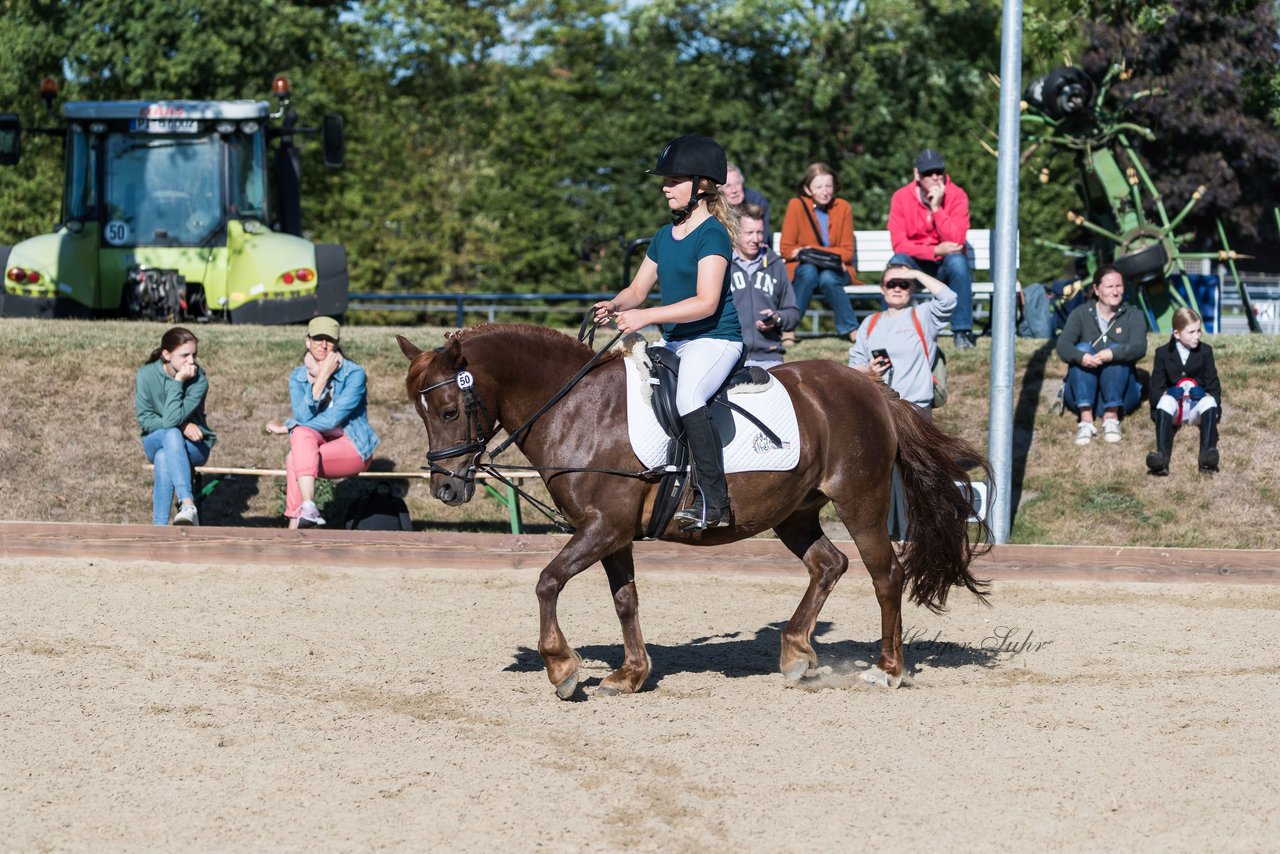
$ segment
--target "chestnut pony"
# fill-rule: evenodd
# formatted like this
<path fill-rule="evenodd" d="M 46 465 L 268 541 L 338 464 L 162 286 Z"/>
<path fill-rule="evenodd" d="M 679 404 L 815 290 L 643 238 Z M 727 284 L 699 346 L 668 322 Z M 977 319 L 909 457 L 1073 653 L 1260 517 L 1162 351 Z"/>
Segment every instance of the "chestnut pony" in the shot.
<path fill-rule="evenodd" d="M 732 526 L 686 534 L 670 523 L 660 539 L 710 547 L 772 530 L 809 570 L 809 585 L 781 637 L 780 669 L 790 685 L 818 666 L 811 638 L 820 609 L 849 562 L 823 532 L 818 511 L 832 501 L 872 578 L 881 614 L 881 656 L 862 676 L 870 682 L 897 688 L 904 671 L 901 610 L 904 585 L 913 601 L 937 612 L 944 608 L 951 586 L 962 586 L 984 599 L 986 584 L 970 574 L 970 561 L 986 548 L 969 540 L 970 499 L 956 481 L 968 482 L 967 468 L 982 468 L 991 477 L 985 458 L 968 444 L 945 433 L 884 385 L 831 360 L 788 363 L 771 370 L 794 401 L 800 432 L 800 458 L 795 470 L 731 474 L 728 481 L 733 513 Z M 625 660 L 599 686 L 604 694 L 640 691 L 652 669 L 640 629 L 632 542 L 643 534 L 657 483 L 625 474 L 644 470 L 628 440 L 624 365 L 616 350 L 605 355 L 557 402 L 519 434 L 517 444 L 534 467 L 545 468 L 543 479 L 557 508 L 575 532 L 541 574 L 536 589 L 540 614 L 539 651 L 558 696 L 568 699 L 578 686 L 580 660 L 557 624 L 557 600 L 568 580 L 597 562 L 604 564 L 622 631 Z M 472 499 L 480 458 L 499 426 L 515 432 L 539 411 L 596 355 L 590 347 L 554 330 L 525 325 L 486 325 L 448 334 L 443 348 L 425 352 L 398 335 L 401 349 L 410 361 L 405 388 L 426 427 L 433 472 L 430 489 L 436 498 L 455 507 Z M 887 533 L 891 475 L 896 461 L 905 491 L 910 540 L 896 554 Z"/>

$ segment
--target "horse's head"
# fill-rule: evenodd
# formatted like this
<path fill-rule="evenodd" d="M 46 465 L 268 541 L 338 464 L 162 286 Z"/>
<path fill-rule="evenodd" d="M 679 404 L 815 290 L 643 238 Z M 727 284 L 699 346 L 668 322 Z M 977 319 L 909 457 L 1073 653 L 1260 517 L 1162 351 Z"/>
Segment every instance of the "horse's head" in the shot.
<path fill-rule="evenodd" d="M 447 337 L 445 346 L 432 351 L 423 351 L 401 336 L 397 337 L 401 350 L 411 362 L 406 379 L 407 392 L 426 428 L 428 439 L 428 460 L 431 471 L 431 492 L 438 499 L 453 507 L 465 503 L 474 495 L 476 471 L 487 443 L 497 429 L 496 410 L 482 399 L 475 377 L 468 370 L 460 339 L 455 333 Z"/>

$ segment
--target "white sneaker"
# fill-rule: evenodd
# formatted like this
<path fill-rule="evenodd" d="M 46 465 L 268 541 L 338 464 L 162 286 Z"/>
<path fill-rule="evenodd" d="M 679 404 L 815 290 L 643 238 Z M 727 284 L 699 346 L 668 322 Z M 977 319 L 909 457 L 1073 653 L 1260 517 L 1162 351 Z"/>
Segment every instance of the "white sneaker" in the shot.
<path fill-rule="evenodd" d="M 300 508 L 298 520 L 298 525 L 300 528 L 324 526 L 326 523 L 325 519 L 321 516 L 315 503 L 310 501 L 304 501 Z"/>
<path fill-rule="evenodd" d="M 1103 432 L 1105 441 L 1109 443 L 1115 443 L 1121 441 L 1122 435 L 1120 423 L 1118 419 L 1110 418 L 1105 418 L 1103 422 Z"/>
<path fill-rule="evenodd" d="M 197 507 L 193 504 L 185 504 L 179 510 L 174 517 L 171 524 L 177 526 L 199 526 Z"/>
<path fill-rule="evenodd" d="M 1093 423 L 1089 422 L 1080 422 L 1076 436 L 1075 444 L 1079 446 L 1089 445 L 1093 437 L 1097 434 L 1097 430 Z"/>

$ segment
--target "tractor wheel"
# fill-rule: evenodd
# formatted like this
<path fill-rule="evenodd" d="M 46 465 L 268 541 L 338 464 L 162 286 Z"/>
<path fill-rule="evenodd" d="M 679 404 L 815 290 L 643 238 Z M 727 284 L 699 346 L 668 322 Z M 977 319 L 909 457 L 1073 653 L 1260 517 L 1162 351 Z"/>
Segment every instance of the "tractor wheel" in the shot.
<path fill-rule="evenodd" d="M 317 273 L 317 314 L 335 317 L 341 317 L 347 309 L 349 285 L 346 252 L 344 246 L 335 244 L 316 244 Z"/>
<path fill-rule="evenodd" d="M 7 276 L 7 263 L 12 247 L 8 246 L 0 245 L 0 316 L 4 316 L 4 306 L 5 290 L 2 282 L 8 280 L 3 278 Z"/>

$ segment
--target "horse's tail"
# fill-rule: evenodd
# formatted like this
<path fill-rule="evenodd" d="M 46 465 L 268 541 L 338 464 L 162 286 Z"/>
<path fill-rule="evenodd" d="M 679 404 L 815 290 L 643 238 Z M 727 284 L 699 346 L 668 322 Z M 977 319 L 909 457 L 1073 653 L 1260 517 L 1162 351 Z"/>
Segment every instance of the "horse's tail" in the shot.
<path fill-rule="evenodd" d="M 898 440 L 897 463 L 904 487 L 907 517 L 906 542 L 898 556 L 913 601 L 935 612 L 944 611 L 951 586 L 964 586 L 985 603 L 989 582 L 975 578 L 968 569 L 974 558 L 989 551 L 989 529 L 984 519 L 971 524 L 972 504 L 967 487 L 970 469 L 981 468 L 991 483 L 991 469 L 985 455 L 963 440 L 949 435 L 919 413 L 915 405 L 897 398 L 888 401 Z M 969 524 L 978 525 L 977 542 L 969 538 Z"/>

